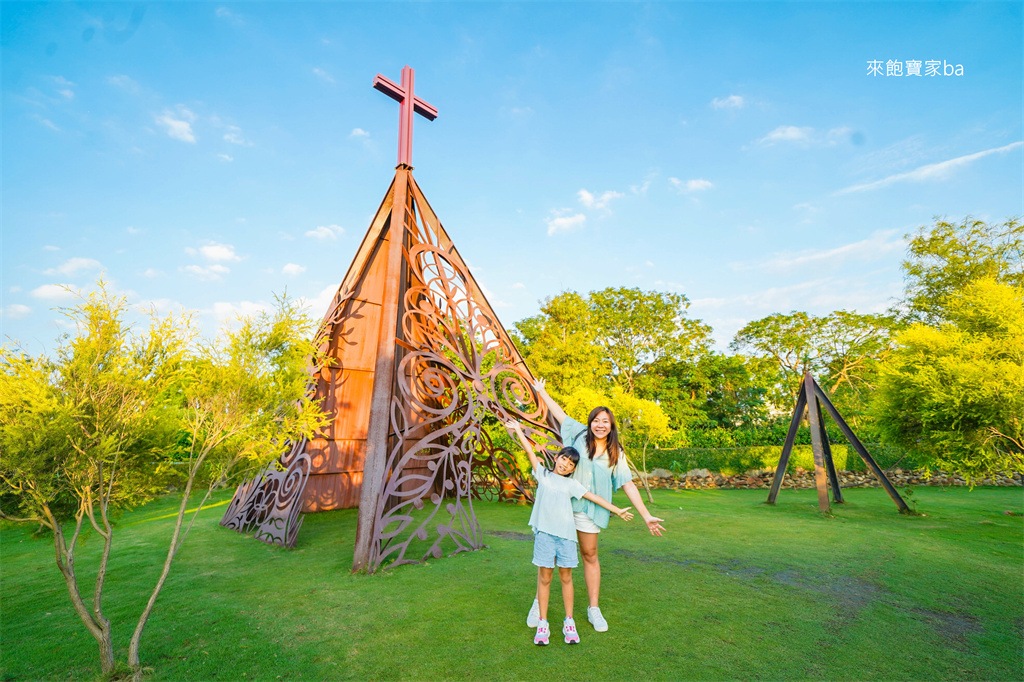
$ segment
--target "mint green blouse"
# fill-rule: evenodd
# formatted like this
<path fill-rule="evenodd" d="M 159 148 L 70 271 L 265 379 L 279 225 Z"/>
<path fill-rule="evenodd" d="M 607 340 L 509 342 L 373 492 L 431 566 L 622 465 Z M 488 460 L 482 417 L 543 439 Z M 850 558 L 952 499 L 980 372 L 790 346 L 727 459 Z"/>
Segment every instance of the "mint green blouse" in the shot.
<path fill-rule="evenodd" d="M 580 452 L 580 460 L 572 477 L 579 482 L 590 492 L 611 502 L 613 492 L 633 479 L 625 458 L 625 453 L 621 452 L 614 469 L 609 467 L 607 453 L 591 460 L 588 454 L 585 437 L 587 427 L 567 415 L 561 425 L 560 433 L 564 447 L 575 447 Z M 572 504 L 574 512 L 585 512 L 599 528 L 607 528 L 610 518 L 610 511 L 586 499 L 576 498 Z"/>

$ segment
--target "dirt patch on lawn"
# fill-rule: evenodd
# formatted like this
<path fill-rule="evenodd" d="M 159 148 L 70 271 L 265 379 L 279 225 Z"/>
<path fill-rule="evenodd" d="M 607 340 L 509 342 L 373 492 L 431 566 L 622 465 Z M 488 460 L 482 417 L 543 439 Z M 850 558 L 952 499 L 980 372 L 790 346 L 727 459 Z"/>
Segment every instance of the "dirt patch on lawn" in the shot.
<path fill-rule="evenodd" d="M 533 535 L 525 533 L 508 531 L 485 531 L 485 534 L 507 540 L 522 541 L 533 541 Z"/>
<path fill-rule="evenodd" d="M 945 641 L 959 650 L 964 651 L 969 648 L 967 636 L 983 633 L 984 629 L 975 617 L 965 613 L 935 611 L 921 608 L 908 608 L 907 611 L 911 617 L 926 623 L 942 637 Z"/>

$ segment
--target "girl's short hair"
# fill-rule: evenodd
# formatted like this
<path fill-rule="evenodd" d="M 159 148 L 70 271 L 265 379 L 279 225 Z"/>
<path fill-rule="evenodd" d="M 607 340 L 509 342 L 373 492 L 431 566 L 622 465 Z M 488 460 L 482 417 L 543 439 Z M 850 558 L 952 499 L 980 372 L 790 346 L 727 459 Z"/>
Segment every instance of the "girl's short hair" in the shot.
<path fill-rule="evenodd" d="M 556 455 L 555 459 L 564 456 L 569 458 L 575 466 L 579 463 L 580 455 L 577 449 L 573 447 L 563 447 Z"/>

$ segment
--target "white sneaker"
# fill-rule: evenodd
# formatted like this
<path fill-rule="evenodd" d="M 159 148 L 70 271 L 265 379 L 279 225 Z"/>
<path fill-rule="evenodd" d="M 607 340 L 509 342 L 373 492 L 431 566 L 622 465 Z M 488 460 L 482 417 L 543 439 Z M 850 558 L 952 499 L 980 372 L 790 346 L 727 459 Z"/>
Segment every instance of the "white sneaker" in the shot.
<path fill-rule="evenodd" d="M 529 612 L 527 618 L 527 625 L 531 628 L 537 628 L 540 622 L 539 600 L 535 599 Z"/>
<path fill-rule="evenodd" d="M 587 618 L 597 632 L 606 632 L 608 629 L 608 624 L 601 612 L 599 607 L 588 607 L 587 612 Z"/>

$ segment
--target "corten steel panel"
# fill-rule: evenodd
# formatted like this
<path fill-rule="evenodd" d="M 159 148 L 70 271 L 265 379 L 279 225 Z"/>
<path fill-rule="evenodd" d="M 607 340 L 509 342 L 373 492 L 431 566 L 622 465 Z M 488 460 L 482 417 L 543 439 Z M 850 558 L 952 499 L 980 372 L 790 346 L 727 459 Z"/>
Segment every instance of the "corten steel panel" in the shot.
<path fill-rule="evenodd" d="M 309 447 L 312 463 L 312 474 L 305 493 L 303 508 L 306 512 L 324 511 L 358 506 L 365 460 L 367 427 L 370 409 L 380 322 L 380 305 L 383 295 L 387 240 L 378 238 L 372 246 L 364 264 L 355 281 L 347 283 L 353 292 L 331 323 L 325 363 L 320 372 L 317 394 L 324 410 L 330 417 L 329 423 Z"/>
<path fill-rule="evenodd" d="M 336 325 L 332 335 L 328 352 L 332 367 L 346 369 L 374 371 L 376 343 L 380 324 L 380 305 L 355 299 L 346 304 L 345 317 Z"/>
<path fill-rule="evenodd" d="M 333 384 L 333 394 L 335 406 L 333 440 L 353 440 L 366 439 L 370 407 L 370 398 L 373 388 L 374 376 L 373 372 L 353 370 L 341 370 L 336 373 L 336 380 Z"/>
<path fill-rule="evenodd" d="M 353 299 L 374 303 L 380 305 L 383 299 L 383 294 L 386 277 L 387 256 L 389 239 L 386 234 L 383 239 L 378 240 L 371 256 L 371 260 L 355 288 Z"/>
<path fill-rule="evenodd" d="M 310 475 L 305 489 L 302 511 L 308 513 L 357 507 L 361 490 L 362 478 L 362 472 Z"/>
<path fill-rule="evenodd" d="M 366 440 L 338 440 L 312 439 L 307 451 L 311 457 L 312 463 L 311 474 L 330 474 L 344 472 L 362 472 L 366 450 Z"/>

